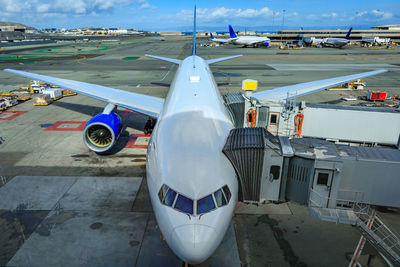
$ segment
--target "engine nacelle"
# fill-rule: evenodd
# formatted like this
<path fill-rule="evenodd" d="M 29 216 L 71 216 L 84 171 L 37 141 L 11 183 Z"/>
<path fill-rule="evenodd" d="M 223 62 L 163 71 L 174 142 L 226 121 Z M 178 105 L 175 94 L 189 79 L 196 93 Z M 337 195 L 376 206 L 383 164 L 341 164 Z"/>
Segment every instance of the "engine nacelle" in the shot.
<path fill-rule="evenodd" d="M 118 139 L 122 128 L 121 123 L 121 119 L 119 115 L 114 112 L 110 112 L 112 113 L 106 114 L 102 113 L 97 115 L 90 120 L 87 124 L 84 130 L 83 138 L 85 143 L 91 151 L 100 152 L 105 152 L 112 148 Z"/>

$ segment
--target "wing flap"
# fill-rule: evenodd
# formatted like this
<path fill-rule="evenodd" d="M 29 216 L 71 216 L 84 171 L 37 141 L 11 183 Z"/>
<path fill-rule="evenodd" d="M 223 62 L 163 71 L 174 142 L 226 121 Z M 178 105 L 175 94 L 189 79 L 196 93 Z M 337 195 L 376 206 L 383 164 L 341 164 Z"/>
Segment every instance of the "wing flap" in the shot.
<path fill-rule="evenodd" d="M 297 84 L 273 89 L 259 92 L 253 94 L 253 96 L 260 100 L 277 100 L 294 99 L 298 97 L 313 93 L 339 85 L 370 76 L 375 75 L 386 72 L 388 71 L 383 69 L 382 70 L 378 70 L 345 76 L 315 81 Z"/>
<path fill-rule="evenodd" d="M 82 82 L 58 78 L 21 71 L 10 69 L 5 69 L 4 71 L 18 75 L 48 83 L 66 89 L 113 104 L 119 106 L 142 113 L 149 116 L 157 118 L 163 109 L 164 100 L 160 98 L 126 91 L 103 86 Z"/>

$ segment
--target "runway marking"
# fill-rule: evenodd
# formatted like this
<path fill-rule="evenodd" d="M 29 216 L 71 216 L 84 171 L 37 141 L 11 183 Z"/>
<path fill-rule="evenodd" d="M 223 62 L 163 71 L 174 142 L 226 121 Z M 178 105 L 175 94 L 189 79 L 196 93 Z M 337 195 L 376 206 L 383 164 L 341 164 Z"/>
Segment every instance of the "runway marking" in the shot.
<path fill-rule="evenodd" d="M 83 131 L 87 123 L 87 121 L 57 121 L 52 125 L 46 128 L 45 131 Z"/>
<path fill-rule="evenodd" d="M 126 145 L 125 148 L 134 148 L 147 149 L 149 145 L 145 144 L 136 144 L 139 143 L 144 143 L 142 142 L 148 143 L 148 140 L 145 140 L 145 138 L 148 138 L 152 135 L 150 134 L 139 134 L 135 133 L 130 135 L 129 140 Z"/>
<path fill-rule="evenodd" d="M 14 111 L 16 112 L 10 111 L 2 111 L 0 114 L 0 120 L 12 120 L 21 115 L 27 112 L 25 111 Z M 3 115 L 1 114 L 13 114 L 11 115 L 10 115 L 6 117 L 2 117 Z"/>

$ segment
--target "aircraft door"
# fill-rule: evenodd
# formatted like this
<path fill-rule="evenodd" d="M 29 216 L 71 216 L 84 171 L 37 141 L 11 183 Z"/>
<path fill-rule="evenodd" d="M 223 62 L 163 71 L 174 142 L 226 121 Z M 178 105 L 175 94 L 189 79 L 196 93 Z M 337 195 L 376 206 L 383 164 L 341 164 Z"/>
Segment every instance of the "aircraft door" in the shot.
<path fill-rule="evenodd" d="M 320 199 L 319 204 L 320 202 L 321 207 L 328 207 L 331 189 L 333 174 L 333 170 L 321 169 L 315 169 L 313 184 L 313 189 L 316 194 L 317 194 L 319 199 Z"/>

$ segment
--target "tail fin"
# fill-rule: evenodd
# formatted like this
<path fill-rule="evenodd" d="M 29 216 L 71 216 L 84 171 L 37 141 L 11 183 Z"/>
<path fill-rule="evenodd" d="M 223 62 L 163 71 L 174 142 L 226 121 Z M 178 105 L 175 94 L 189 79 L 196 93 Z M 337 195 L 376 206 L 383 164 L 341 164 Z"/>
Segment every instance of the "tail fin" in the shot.
<path fill-rule="evenodd" d="M 233 29 L 231 25 L 229 25 L 230 38 L 237 38 L 236 34 Z"/>
<path fill-rule="evenodd" d="M 214 39 L 214 37 L 211 31 L 210 34 L 210 38 L 213 39 Z"/>
<path fill-rule="evenodd" d="M 192 54 L 193 56 L 196 55 L 196 4 L 194 7 L 194 15 L 193 30 L 193 45 Z"/>
<path fill-rule="evenodd" d="M 345 38 L 345 39 L 349 39 L 352 29 L 352 27 L 351 27 L 348 32 Z"/>

